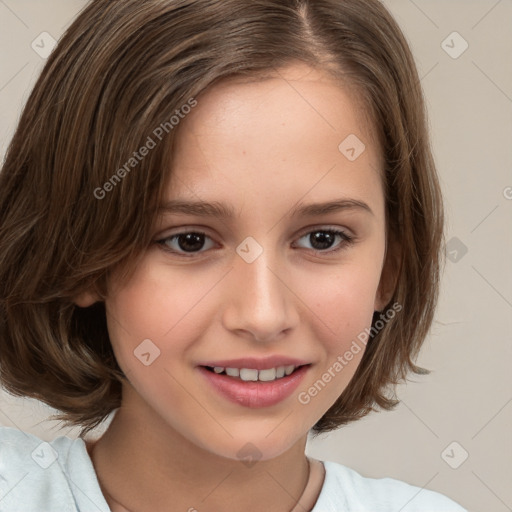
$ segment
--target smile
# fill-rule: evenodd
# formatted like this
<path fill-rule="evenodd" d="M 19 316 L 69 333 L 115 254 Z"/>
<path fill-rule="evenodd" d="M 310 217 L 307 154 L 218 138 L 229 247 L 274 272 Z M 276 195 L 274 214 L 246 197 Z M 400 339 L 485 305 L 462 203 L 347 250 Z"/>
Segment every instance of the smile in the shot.
<path fill-rule="evenodd" d="M 212 389 L 220 396 L 235 404 L 250 408 L 261 408 L 268 407 L 278 404 L 288 398 L 298 387 L 311 367 L 311 364 L 299 366 L 288 366 L 288 375 L 286 366 L 258 370 L 249 368 L 243 368 L 199 366 L 195 367 L 205 379 L 208 385 Z M 234 375 L 229 375 L 228 371 Z"/>
<path fill-rule="evenodd" d="M 218 374 L 223 374 L 244 381 L 260 381 L 265 382 L 277 380 L 289 375 L 292 374 L 297 367 L 293 365 L 288 365 L 286 366 L 281 366 L 274 368 L 264 369 L 262 370 L 246 368 L 218 367 L 205 367 L 208 369 Z"/>

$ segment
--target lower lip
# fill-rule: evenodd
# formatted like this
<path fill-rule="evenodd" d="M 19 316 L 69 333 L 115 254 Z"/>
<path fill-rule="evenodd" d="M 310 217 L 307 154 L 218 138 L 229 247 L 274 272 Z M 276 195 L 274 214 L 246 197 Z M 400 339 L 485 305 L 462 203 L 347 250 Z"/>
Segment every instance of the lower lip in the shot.
<path fill-rule="evenodd" d="M 219 393 L 230 401 L 249 408 L 257 408 L 268 407 L 277 404 L 290 396 L 297 389 L 311 365 L 306 365 L 299 368 L 291 374 L 280 379 L 265 382 L 257 381 L 244 381 L 230 377 L 224 374 L 218 374 L 200 366 L 198 370 Z"/>

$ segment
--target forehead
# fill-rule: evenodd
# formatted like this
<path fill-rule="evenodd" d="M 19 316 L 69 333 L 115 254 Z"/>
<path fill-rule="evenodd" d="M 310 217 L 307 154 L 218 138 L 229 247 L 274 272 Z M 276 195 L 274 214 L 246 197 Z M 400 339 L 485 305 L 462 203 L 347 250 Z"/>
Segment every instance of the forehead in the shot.
<path fill-rule="evenodd" d="M 236 127 L 247 128 L 250 122 L 252 131 L 263 128 L 284 126 L 288 131 L 309 126 L 320 133 L 337 132 L 340 136 L 351 130 L 370 142 L 374 128 L 371 124 L 361 97 L 354 87 L 342 82 L 324 71 L 312 68 L 302 63 L 298 63 L 265 74 L 265 78 L 249 77 L 234 77 L 224 80 L 203 92 L 198 99 L 200 108 L 196 108 L 186 119 L 187 128 L 199 136 L 214 132 L 219 133 Z M 236 132 L 229 135 L 235 140 Z"/>
<path fill-rule="evenodd" d="M 373 131 L 361 101 L 352 89 L 343 86 L 326 73 L 300 64 L 275 71 L 275 75 L 264 79 L 230 79 L 213 86 L 197 98 L 198 105 L 180 124 L 173 157 L 170 187 L 175 194 L 190 196 L 191 191 L 200 197 L 209 196 L 212 190 L 226 194 L 226 189 L 257 193 L 264 190 L 267 184 L 266 194 L 272 194 L 269 188 L 288 191 L 290 197 L 296 194 L 298 199 L 310 188 L 313 195 L 321 190 L 314 184 L 321 179 L 321 189 L 343 185 L 348 193 L 357 191 L 353 188 L 371 188 L 370 183 L 380 179 L 381 155 L 372 135 Z M 348 159 L 355 153 L 346 153 L 347 148 L 361 154 L 356 160 Z M 271 196 L 277 200 L 279 194 Z"/>

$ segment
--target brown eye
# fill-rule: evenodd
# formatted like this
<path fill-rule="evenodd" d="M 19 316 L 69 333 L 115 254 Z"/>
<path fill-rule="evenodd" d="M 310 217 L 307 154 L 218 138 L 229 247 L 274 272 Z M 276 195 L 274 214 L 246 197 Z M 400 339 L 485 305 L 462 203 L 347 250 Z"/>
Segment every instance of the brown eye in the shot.
<path fill-rule="evenodd" d="M 307 233 L 301 237 L 306 239 L 312 245 L 311 250 L 318 252 L 332 253 L 342 249 L 349 244 L 353 243 L 353 239 L 344 232 L 336 229 L 317 229 Z M 338 238 L 342 240 L 335 249 L 330 249 Z"/>
<path fill-rule="evenodd" d="M 211 239 L 205 233 L 197 231 L 192 231 L 190 232 L 186 232 L 178 233 L 157 241 L 158 244 L 162 245 L 164 250 L 173 253 L 184 255 L 188 254 L 192 255 L 201 251 L 205 244 L 205 239 Z"/>

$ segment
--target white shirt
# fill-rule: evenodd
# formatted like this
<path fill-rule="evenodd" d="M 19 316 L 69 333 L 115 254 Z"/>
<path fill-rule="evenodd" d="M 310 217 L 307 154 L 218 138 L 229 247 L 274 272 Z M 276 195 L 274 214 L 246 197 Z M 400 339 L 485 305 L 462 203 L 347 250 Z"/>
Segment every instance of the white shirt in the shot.
<path fill-rule="evenodd" d="M 33 435 L 10 427 L 0 427 L 0 512 L 111 512 L 102 492 L 92 463 L 83 440 L 61 436 L 48 443 Z M 410 485 L 404 482 L 389 478 L 376 479 L 366 478 L 353 470 L 335 462 L 323 461 L 325 469 L 325 479 L 319 496 L 312 512 L 468 512 L 463 508 L 442 494 Z M 201 512 L 199 504 L 196 509 Z"/>

